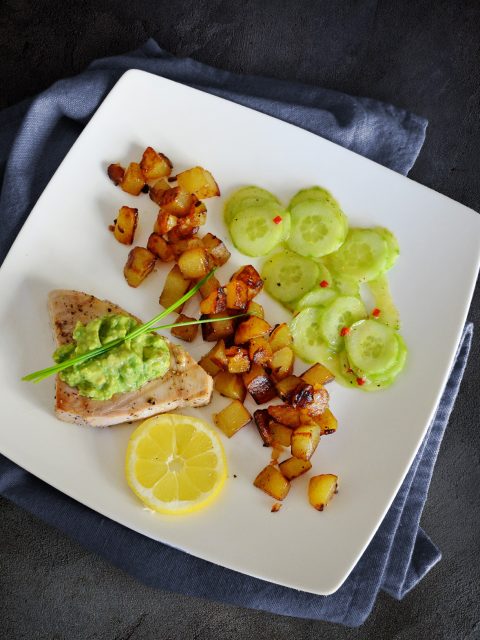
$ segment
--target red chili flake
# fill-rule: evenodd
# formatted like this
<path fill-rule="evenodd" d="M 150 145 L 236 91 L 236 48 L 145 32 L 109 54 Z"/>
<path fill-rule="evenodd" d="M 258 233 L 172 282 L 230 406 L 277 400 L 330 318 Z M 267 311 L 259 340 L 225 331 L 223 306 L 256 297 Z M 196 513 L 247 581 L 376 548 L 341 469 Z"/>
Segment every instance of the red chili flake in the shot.
<path fill-rule="evenodd" d="M 282 222 L 282 217 L 278 215 L 274 218 L 273 217 L 273 222 L 276 224 L 280 224 L 278 223 Z"/>
<path fill-rule="evenodd" d="M 360 386 L 364 385 L 366 383 L 366 379 L 361 377 L 358 377 L 356 380 L 357 384 Z"/>
<path fill-rule="evenodd" d="M 343 337 L 349 334 L 350 332 L 350 328 L 346 327 L 343 327 L 340 332 L 340 335 Z"/>
<path fill-rule="evenodd" d="M 372 312 L 372 316 L 377 317 L 381 314 L 381 310 L 377 308 L 374 308 Z"/>
<path fill-rule="evenodd" d="M 325 280 L 322 280 L 320 283 L 320 287 L 325 288 L 329 286 L 329 282 Z"/>

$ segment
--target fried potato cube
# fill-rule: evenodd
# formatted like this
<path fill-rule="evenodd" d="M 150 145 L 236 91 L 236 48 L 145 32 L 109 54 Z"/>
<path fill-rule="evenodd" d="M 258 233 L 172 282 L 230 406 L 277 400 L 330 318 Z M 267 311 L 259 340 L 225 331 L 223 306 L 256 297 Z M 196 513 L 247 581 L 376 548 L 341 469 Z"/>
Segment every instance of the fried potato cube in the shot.
<path fill-rule="evenodd" d="M 293 431 L 286 426 L 272 421 L 269 425 L 269 429 L 271 433 L 273 443 L 285 447 L 291 447 L 291 440 Z"/>
<path fill-rule="evenodd" d="M 272 442 L 272 435 L 270 431 L 269 426 L 271 419 L 267 410 L 265 409 L 257 409 L 253 415 L 254 420 L 265 447 L 266 446 L 271 446 Z"/>
<path fill-rule="evenodd" d="M 265 314 L 264 313 L 264 309 L 261 305 L 256 302 L 252 300 L 248 303 L 246 310 L 246 312 L 250 314 L 250 315 L 254 315 L 258 317 L 263 319 Z"/>
<path fill-rule="evenodd" d="M 114 164 L 110 164 L 107 171 L 109 177 L 116 186 L 122 182 L 124 176 L 125 170 L 120 164 L 116 163 Z"/>
<path fill-rule="evenodd" d="M 198 363 L 207 373 L 213 377 L 218 374 L 222 370 L 219 366 L 212 361 L 211 357 L 212 349 L 200 359 Z"/>
<path fill-rule="evenodd" d="M 248 292 L 248 301 L 252 300 L 263 288 L 263 281 L 260 275 L 252 265 L 245 265 L 238 270 L 232 275 L 231 280 L 235 280 L 243 282 L 247 286 Z"/>
<path fill-rule="evenodd" d="M 205 204 L 205 203 L 200 200 L 194 200 L 190 208 L 189 215 L 196 213 L 198 214 L 207 212 L 207 208 Z"/>
<path fill-rule="evenodd" d="M 163 193 L 160 202 L 160 206 L 167 212 L 177 216 L 187 215 L 190 211 L 191 206 L 194 201 L 194 197 L 191 193 L 186 191 L 179 186 L 175 187 L 172 187 Z"/>
<path fill-rule="evenodd" d="M 290 394 L 296 390 L 300 386 L 307 385 L 300 378 L 294 375 L 291 375 L 279 381 L 275 385 L 278 396 L 283 400 L 288 402 Z"/>
<path fill-rule="evenodd" d="M 210 293 L 200 304 L 200 310 L 202 314 L 215 314 L 223 312 L 226 310 L 226 295 L 223 287 L 219 287 Z"/>
<path fill-rule="evenodd" d="M 320 427 L 314 423 L 309 425 L 301 425 L 293 431 L 291 439 L 291 448 L 292 456 L 304 460 L 310 460 L 320 441 Z"/>
<path fill-rule="evenodd" d="M 277 351 L 285 347 L 291 347 L 293 342 L 289 327 L 285 322 L 276 326 L 273 330 L 270 336 L 270 342 L 273 352 Z"/>
<path fill-rule="evenodd" d="M 158 180 L 150 187 L 149 192 L 149 196 L 151 200 L 160 206 L 161 201 L 164 193 L 171 187 L 166 180 L 162 178 L 162 179 Z"/>
<path fill-rule="evenodd" d="M 200 229 L 197 227 L 183 227 L 181 230 L 178 223 L 176 226 L 167 233 L 166 238 L 167 242 L 174 244 L 186 239 L 189 239 L 195 236 Z"/>
<path fill-rule="evenodd" d="M 251 416 L 240 400 L 233 400 L 230 404 L 218 413 L 213 415 L 214 422 L 224 433 L 227 437 L 231 437 L 251 421 Z"/>
<path fill-rule="evenodd" d="M 205 211 L 200 213 L 189 213 L 188 215 L 180 217 L 178 221 L 176 229 L 179 234 L 188 235 L 191 233 L 192 229 L 197 229 L 206 223 L 206 215 Z"/>
<path fill-rule="evenodd" d="M 249 371 L 244 374 L 243 379 L 245 386 L 252 397 L 257 404 L 262 404 L 268 402 L 276 397 L 276 391 L 273 382 L 264 369 L 260 365 L 253 363 L 251 366 Z"/>
<path fill-rule="evenodd" d="M 292 375 L 295 357 L 292 347 L 286 346 L 274 351 L 272 347 L 273 353 L 270 363 L 270 367 L 272 372 L 272 377 L 277 381 Z"/>
<path fill-rule="evenodd" d="M 255 338 L 268 335 L 272 327 L 263 319 L 253 316 L 242 322 L 238 325 L 235 333 L 234 342 L 236 344 L 245 344 Z M 228 291 L 227 292 L 227 307 L 228 305 Z M 228 284 L 226 289 L 228 290 Z"/>
<path fill-rule="evenodd" d="M 302 475 L 307 472 L 312 468 L 312 464 L 307 460 L 302 460 L 298 458 L 292 457 L 280 463 L 279 468 L 282 474 L 289 480 L 294 479 Z"/>
<path fill-rule="evenodd" d="M 122 206 L 119 211 L 115 222 L 114 231 L 114 235 L 118 242 L 127 245 L 132 245 L 138 221 L 138 209 L 125 206 Z"/>
<path fill-rule="evenodd" d="M 213 363 L 215 364 L 221 369 L 225 370 L 228 366 L 228 361 L 227 356 L 225 352 L 225 343 L 223 339 L 220 339 L 210 351 L 208 355 Z"/>
<path fill-rule="evenodd" d="M 202 241 L 209 254 L 210 254 L 216 266 L 221 266 L 226 263 L 229 259 L 231 255 L 229 251 L 223 242 L 217 237 L 210 233 L 207 233 L 202 239 Z"/>
<path fill-rule="evenodd" d="M 335 376 L 323 365 L 318 363 L 314 365 L 302 373 L 300 377 L 308 383 L 314 385 L 323 385 L 334 380 Z"/>
<path fill-rule="evenodd" d="M 210 314 L 202 315 L 202 319 L 215 318 L 224 318 L 224 320 L 215 322 L 202 324 L 202 335 L 204 341 L 217 341 L 223 338 L 224 339 L 234 334 L 235 327 L 233 318 L 225 317 L 224 312 L 216 314 Z"/>
<path fill-rule="evenodd" d="M 220 190 L 211 173 L 201 167 L 198 166 L 182 172 L 177 175 L 177 179 L 178 185 L 188 192 L 195 195 L 198 199 L 220 196 Z"/>
<path fill-rule="evenodd" d="M 203 247 L 201 239 L 195 236 L 196 237 L 183 238 L 178 240 L 174 242 L 169 242 L 169 246 L 170 246 L 174 254 L 176 259 L 178 259 L 182 253 L 190 249 L 195 248 L 199 248 Z M 213 279 L 211 279 L 207 282 L 209 282 Z"/>
<path fill-rule="evenodd" d="M 227 357 L 227 368 L 230 373 L 244 373 L 249 371 L 250 367 L 250 361 L 248 357 L 248 353 L 246 349 L 237 346 L 233 346 L 225 350 L 225 353 Z"/>
<path fill-rule="evenodd" d="M 186 326 L 173 327 L 171 330 L 171 334 L 178 338 L 187 342 L 192 342 L 196 338 L 198 331 L 198 325 L 190 325 Z M 183 314 L 180 314 L 177 319 L 177 323 L 182 323 L 196 320 L 192 318 Z"/>
<path fill-rule="evenodd" d="M 225 287 L 227 299 L 227 308 L 232 311 L 241 311 L 245 310 L 248 302 L 248 291 L 246 285 L 240 281 L 230 281 Z"/>
<path fill-rule="evenodd" d="M 156 233 L 152 233 L 149 237 L 147 244 L 147 249 L 153 253 L 157 257 L 164 262 L 169 262 L 175 260 L 175 255 L 172 248 L 162 237 L 162 236 Z"/>
<path fill-rule="evenodd" d="M 182 273 L 186 278 L 193 279 L 197 279 L 202 278 L 208 274 L 209 270 L 209 265 L 206 251 L 203 247 L 198 247 L 187 250 L 178 257 L 178 265 Z"/>
<path fill-rule="evenodd" d="M 304 405 L 301 409 L 302 413 L 315 418 L 323 413 L 328 405 L 329 397 L 328 391 L 322 386 L 317 385 L 313 387 L 313 392 L 311 401 L 304 404 Z"/>
<path fill-rule="evenodd" d="M 323 511 L 324 509 L 338 491 L 338 476 L 331 474 L 323 474 L 314 476 L 309 480 L 308 495 L 309 501 L 312 506 L 319 511 Z"/>
<path fill-rule="evenodd" d="M 307 408 L 314 402 L 314 390 L 313 386 L 308 384 L 302 380 L 298 386 L 292 391 L 290 393 L 287 400 L 294 408 L 302 409 Z"/>
<path fill-rule="evenodd" d="M 152 271 L 155 265 L 156 259 L 155 255 L 146 249 L 138 246 L 132 249 L 129 254 L 124 269 L 124 276 L 130 287 L 138 287 L 141 283 Z"/>
<path fill-rule="evenodd" d="M 154 232 L 160 235 L 165 235 L 176 226 L 178 221 L 177 217 L 161 209 L 160 209 L 155 222 L 154 227 Z"/>
<path fill-rule="evenodd" d="M 268 413 L 275 421 L 285 425 L 291 428 L 297 428 L 302 424 L 301 419 L 300 412 L 292 407 L 286 404 L 282 404 L 280 405 L 273 405 L 268 407 Z"/>
<path fill-rule="evenodd" d="M 321 431 L 321 435 L 328 435 L 336 432 L 338 426 L 338 422 L 336 417 L 332 413 L 328 407 L 327 407 L 323 413 L 313 418 L 314 422 L 320 426 Z"/>
<path fill-rule="evenodd" d="M 168 308 L 182 297 L 188 290 L 191 284 L 190 279 L 184 277 L 178 265 L 176 263 L 167 275 L 162 292 L 160 296 L 159 302 L 164 308 Z M 180 313 L 183 306 L 182 304 L 174 310 Z"/>
<path fill-rule="evenodd" d="M 120 184 L 122 190 L 132 195 L 137 196 L 141 192 L 145 185 L 145 181 L 139 164 L 134 162 L 130 163 L 125 172 L 122 180 Z"/>
<path fill-rule="evenodd" d="M 145 181 L 156 180 L 170 175 L 172 170 L 173 165 L 172 164 L 168 157 L 161 153 L 157 153 L 153 148 L 149 146 L 144 150 L 140 165 Z"/>
<path fill-rule="evenodd" d="M 246 396 L 246 390 L 241 376 L 237 374 L 233 374 L 226 371 L 221 371 L 215 376 L 214 383 L 214 387 L 217 392 L 226 397 L 243 402 Z"/>
<path fill-rule="evenodd" d="M 254 338 L 250 339 L 248 347 L 250 360 L 255 363 L 261 365 L 267 365 L 269 362 L 272 355 L 271 347 L 269 342 L 267 338 L 263 336 L 259 336 Z"/>
<path fill-rule="evenodd" d="M 290 481 L 285 477 L 283 475 L 278 468 L 272 465 L 268 465 L 258 474 L 253 483 L 257 487 L 275 499 L 282 501 L 287 495 L 290 488 Z"/>
<path fill-rule="evenodd" d="M 199 291 L 203 299 L 205 299 L 212 293 L 220 288 L 220 283 L 218 279 L 214 276 L 212 276 L 200 287 Z M 225 309 L 226 307 L 226 298 L 225 300 Z"/>

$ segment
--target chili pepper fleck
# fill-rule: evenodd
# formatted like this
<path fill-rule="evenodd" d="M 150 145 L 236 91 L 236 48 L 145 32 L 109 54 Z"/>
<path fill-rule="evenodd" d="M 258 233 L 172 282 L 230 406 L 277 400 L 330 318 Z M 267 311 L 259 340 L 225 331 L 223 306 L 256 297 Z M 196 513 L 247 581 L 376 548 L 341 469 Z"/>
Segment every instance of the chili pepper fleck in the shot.
<path fill-rule="evenodd" d="M 381 314 L 381 310 L 377 308 L 374 308 L 372 312 L 372 316 L 377 317 Z"/>
<path fill-rule="evenodd" d="M 361 377 L 358 377 L 356 380 L 357 384 L 360 386 L 364 385 L 366 383 L 366 379 Z"/>
<path fill-rule="evenodd" d="M 343 337 L 349 334 L 350 332 L 350 328 L 346 327 L 343 327 L 340 332 L 340 335 Z"/>
<path fill-rule="evenodd" d="M 325 288 L 329 286 L 329 282 L 325 280 L 322 280 L 320 283 L 320 287 Z"/>
<path fill-rule="evenodd" d="M 278 215 L 274 218 L 273 217 L 273 222 L 276 224 L 280 224 L 278 223 L 282 222 L 282 217 Z"/>

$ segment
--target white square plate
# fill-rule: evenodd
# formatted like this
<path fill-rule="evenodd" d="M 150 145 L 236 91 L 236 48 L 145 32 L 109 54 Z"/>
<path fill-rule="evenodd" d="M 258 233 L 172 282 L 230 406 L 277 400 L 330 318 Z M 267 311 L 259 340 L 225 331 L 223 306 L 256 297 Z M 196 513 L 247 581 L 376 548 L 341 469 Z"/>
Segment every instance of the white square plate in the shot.
<path fill-rule="evenodd" d="M 430 421 L 445 382 L 468 309 L 478 268 L 480 240 L 480 217 L 470 209 L 355 154 L 296 127 L 222 99 L 137 70 L 126 72 L 95 114 L 44 191 L 0 270 L 0 396 L 1 400 L 0 451 L 27 470 L 87 506 L 136 531 L 210 561 L 263 579 L 317 594 L 331 594 L 343 583 L 375 532 L 402 482 Z M 248 426 L 230 440 L 225 439 L 230 475 L 221 496 L 209 509 L 183 518 L 150 514 L 129 490 L 124 477 L 124 458 L 127 440 L 134 427 L 129 424 L 104 430 L 77 427 L 56 420 L 53 413 L 53 378 L 36 385 L 19 381 L 22 375 L 48 365 L 54 347 L 46 307 L 46 296 L 53 287 L 78 289 L 115 302 L 145 320 L 159 312 L 158 299 L 167 267 L 162 266 L 137 289 L 129 288 L 121 275 L 128 249 L 115 241 L 107 228 L 121 205 L 137 206 L 141 212 L 136 244 L 145 244 L 158 210 L 146 195 L 135 198 L 114 187 L 105 174 L 108 163 L 135 160 L 149 144 L 170 156 L 177 171 L 199 164 L 211 170 L 225 195 L 243 184 L 257 184 L 271 190 L 286 203 L 298 189 L 318 183 L 332 191 L 342 205 L 352 225 L 385 225 L 398 236 L 402 256 L 391 273 L 392 289 L 402 315 L 402 331 L 410 352 L 407 368 L 393 387 L 375 395 L 330 385 L 331 406 L 340 421 L 337 434 L 323 438 L 313 461 L 313 473 L 331 472 L 340 476 L 340 491 L 327 510 L 320 514 L 309 506 L 306 493 L 308 477 L 297 479 L 280 513 L 270 514 L 271 499 L 251 485 L 256 473 L 269 461 L 270 451 L 262 447 L 255 427 Z M 207 230 L 227 239 L 222 217 L 223 198 L 209 200 Z M 288 314 L 265 294 L 260 295 L 270 322 L 288 320 Z M 232 259 L 220 271 L 220 281 L 249 260 L 232 250 Z M 228 401 L 217 397 L 211 406 L 193 411 L 210 421 L 212 412 Z M 196 358 L 209 346 L 198 340 L 190 350 Z"/>

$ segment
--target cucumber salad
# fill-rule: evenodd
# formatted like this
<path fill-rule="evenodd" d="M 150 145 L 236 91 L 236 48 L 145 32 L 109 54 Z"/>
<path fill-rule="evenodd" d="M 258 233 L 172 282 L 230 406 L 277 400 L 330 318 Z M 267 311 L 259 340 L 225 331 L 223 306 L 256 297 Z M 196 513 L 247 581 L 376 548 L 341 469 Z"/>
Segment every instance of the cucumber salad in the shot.
<path fill-rule="evenodd" d="M 254 257 L 266 256 L 262 271 L 265 290 L 295 315 L 290 323 L 296 355 L 309 363 L 318 362 L 329 368 L 341 384 L 367 391 L 376 391 L 389 387 L 404 367 L 408 349 L 399 333 L 400 323 L 399 314 L 391 296 L 387 274 L 399 257 L 399 246 L 394 234 L 384 227 L 358 228 L 349 227 L 347 217 L 332 194 L 318 186 L 300 190 L 285 209 L 272 193 L 255 185 L 236 190 L 225 204 L 224 214 L 233 244 L 243 254 Z M 361 296 L 365 291 L 373 301 L 374 307 L 369 310 Z"/>

